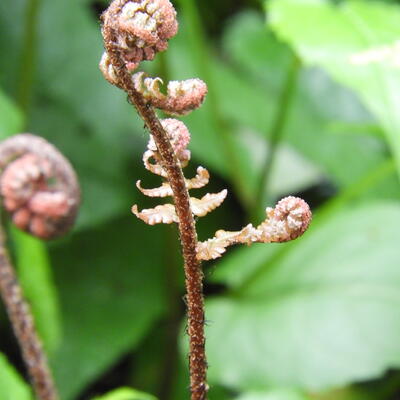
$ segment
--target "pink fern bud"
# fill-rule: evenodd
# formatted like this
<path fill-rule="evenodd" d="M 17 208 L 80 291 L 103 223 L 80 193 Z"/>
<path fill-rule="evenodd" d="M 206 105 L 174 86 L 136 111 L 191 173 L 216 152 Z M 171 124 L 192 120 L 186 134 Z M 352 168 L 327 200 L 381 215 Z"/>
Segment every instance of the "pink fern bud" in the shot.
<path fill-rule="evenodd" d="M 5 169 L 1 178 L 1 194 L 4 198 L 4 203 L 5 207 L 8 211 L 12 212 L 28 202 L 28 201 L 35 193 L 38 187 L 45 185 L 45 177 L 50 173 L 51 167 L 50 163 L 46 160 L 41 159 L 32 154 L 26 154 L 15 161 Z"/>
<path fill-rule="evenodd" d="M 39 215 L 43 215 L 47 216 L 51 218 L 56 218 L 63 217 L 68 214 L 70 207 L 70 203 L 68 198 L 65 193 L 59 192 L 48 192 L 45 191 L 36 193 L 29 201 L 28 204 L 30 209 L 35 213 Z"/>
<path fill-rule="evenodd" d="M 207 93 L 207 85 L 201 80 L 196 78 L 182 81 L 169 81 L 167 89 L 167 96 L 160 91 L 160 85 L 164 82 L 159 78 L 148 78 L 144 72 L 138 72 L 132 77 L 136 90 L 141 93 L 146 100 L 153 106 L 162 110 L 167 114 L 176 115 L 184 115 L 201 106 Z"/>
<path fill-rule="evenodd" d="M 184 123 L 176 119 L 168 118 L 170 119 L 164 119 L 160 121 L 163 127 L 167 133 L 170 140 L 173 148 L 178 159 L 186 161 L 190 158 L 190 152 L 186 148 L 190 141 L 190 133 L 188 129 Z M 148 149 L 152 152 L 158 152 L 154 140 L 151 134 L 150 139 L 148 143 Z"/>
<path fill-rule="evenodd" d="M 52 191 L 47 182 L 49 176 L 51 176 L 52 170 L 50 162 L 33 154 L 26 154 L 8 165 L 4 171 L 1 178 L 0 192 L 4 199 L 4 205 L 7 211 L 13 213 L 13 222 L 21 229 L 28 230 L 36 236 L 43 238 L 49 238 L 53 233 L 54 227 L 52 225 L 56 219 L 66 217 L 75 205 L 75 201 L 71 201 L 65 193 L 58 191 Z"/>
<path fill-rule="evenodd" d="M 200 107 L 204 100 L 208 90 L 206 83 L 197 78 L 181 81 L 171 81 L 168 85 L 168 100 L 165 109 L 173 114 L 184 115 L 197 108 Z"/>
<path fill-rule="evenodd" d="M 167 41 L 177 33 L 178 25 L 176 18 L 176 12 L 169 0 L 114 0 L 109 7 L 104 13 L 102 17 L 104 25 L 109 24 L 115 30 L 117 37 L 117 43 L 123 54 L 124 60 L 128 69 L 132 71 L 137 68 L 138 64 L 143 60 L 152 60 L 157 52 L 166 50 L 168 46 Z"/>
<path fill-rule="evenodd" d="M 262 232 L 260 239 L 265 242 L 283 242 L 293 240 L 302 235 L 308 227 L 312 218 L 311 210 L 306 202 L 300 198 L 289 196 L 279 201 L 275 208 L 266 208 L 267 218 L 257 229 Z"/>
<path fill-rule="evenodd" d="M 14 224 L 19 228 L 23 230 L 25 230 L 29 227 L 30 221 L 32 217 L 32 214 L 27 207 L 23 207 L 14 212 L 13 215 L 12 219 Z"/>
<path fill-rule="evenodd" d="M 190 141 L 190 133 L 188 129 L 185 124 L 181 121 L 176 119 L 168 118 L 170 119 L 164 119 L 160 121 L 163 127 L 168 134 L 175 152 L 179 155 L 181 152 L 185 151 Z"/>
<path fill-rule="evenodd" d="M 19 134 L 0 143 L 0 168 L 2 172 L 0 179 L 0 191 L 5 209 L 11 213 L 13 221 L 18 227 L 40 238 L 48 239 L 60 236 L 70 228 L 75 219 L 80 198 L 80 191 L 75 173 L 67 160 L 50 144 L 43 139 L 29 134 Z"/>

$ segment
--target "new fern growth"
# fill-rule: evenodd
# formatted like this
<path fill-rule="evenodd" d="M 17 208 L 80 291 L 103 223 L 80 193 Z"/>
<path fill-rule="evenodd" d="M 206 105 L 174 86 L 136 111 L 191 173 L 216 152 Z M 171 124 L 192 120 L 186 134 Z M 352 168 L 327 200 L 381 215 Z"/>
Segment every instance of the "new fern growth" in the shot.
<path fill-rule="evenodd" d="M 100 68 L 107 81 L 125 91 L 130 101 L 134 105 L 150 132 L 150 139 L 143 157 L 145 168 L 164 179 L 160 187 L 147 189 L 143 188 L 139 179 L 136 186 L 145 195 L 151 197 L 173 197 L 174 204 L 163 204 L 151 209 L 139 210 L 136 204 L 132 208 L 132 212 L 147 224 L 178 223 L 184 259 L 185 280 L 187 293 L 186 298 L 188 318 L 190 385 L 191 400 L 205 400 L 207 396 L 205 341 L 204 332 L 204 306 L 201 261 L 219 258 L 230 245 L 242 243 L 249 245 L 254 242 L 284 242 L 297 238 L 307 229 L 311 219 L 311 213 L 307 204 L 301 199 L 290 196 L 278 202 L 275 208 L 267 208 L 265 221 L 256 227 L 250 224 L 238 232 L 217 231 L 214 238 L 198 243 L 194 217 L 202 217 L 222 204 L 227 194 L 226 188 L 218 193 L 207 194 L 201 198 L 190 197 L 188 191 L 206 186 L 210 177 L 208 171 L 202 167 L 197 167 L 197 174 L 191 178 L 185 178 L 182 171 L 190 162 L 190 152 L 187 148 L 190 141 L 190 134 L 183 122 L 171 118 L 159 120 L 155 113 L 154 107 L 172 116 L 184 115 L 201 106 L 207 93 L 207 85 L 198 78 L 182 81 L 170 81 L 165 95 L 160 89 L 162 79 L 149 77 L 143 72 L 134 72 L 142 60 L 152 60 L 157 52 L 167 49 L 167 41 L 177 33 L 176 11 L 168 0 L 114 0 L 102 16 L 102 31 L 106 50 L 100 61 Z"/>
<path fill-rule="evenodd" d="M 33 235 L 43 239 L 53 239 L 67 232 L 71 227 L 75 220 L 80 201 L 80 190 L 76 175 L 69 161 L 52 145 L 43 139 L 31 134 L 19 134 L 0 143 L 0 192 L 3 205 L 10 214 L 15 225 L 19 228 Z M 20 347 L 37 399 L 42 400 L 58 400 L 58 395 L 41 341 L 36 331 L 34 319 L 29 304 L 25 299 L 6 249 L 6 240 L 2 225 L 0 223 L 0 292 Z"/>
<path fill-rule="evenodd" d="M 311 218 L 311 212 L 306 202 L 299 198 L 290 196 L 279 201 L 275 208 L 267 207 L 266 212 L 266 219 L 256 228 L 250 223 L 240 231 L 232 232 L 221 230 L 217 231 L 214 237 L 204 242 L 197 242 L 197 259 L 202 260 L 216 259 L 221 256 L 228 246 L 241 243 L 249 245 L 254 242 L 270 243 L 275 242 L 284 242 L 292 240 L 301 235 L 307 228 Z M 145 190 L 141 185 L 141 180 L 137 181 L 136 186 L 143 194 L 149 197 L 163 197 L 173 196 L 173 192 L 167 179 L 167 175 L 161 164 L 161 157 L 151 135 L 148 145 L 143 157 L 144 166 L 149 171 L 167 180 L 159 187 Z M 163 119 L 161 123 L 168 135 L 176 155 L 182 168 L 186 167 L 190 159 L 190 151 L 186 149 L 190 139 L 190 134 L 187 128 L 181 121 L 174 119 Z M 139 212 L 136 204 L 132 208 L 132 212 L 139 218 L 150 225 L 161 223 L 167 224 L 179 221 L 174 205 L 166 203 L 151 209 L 145 209 Z M 225 189 L 217 193 L 208 193 L 200 199 L 190 196 L 190 204 L 192 213 L 198 217 L 203 217 L 221 205 L 227 195 L 227 190 Z M 185 180 L 187 190 L 202 188 L 208 184 L 210 176 L 207 170 L 199 165 L 195 177 Z"/>

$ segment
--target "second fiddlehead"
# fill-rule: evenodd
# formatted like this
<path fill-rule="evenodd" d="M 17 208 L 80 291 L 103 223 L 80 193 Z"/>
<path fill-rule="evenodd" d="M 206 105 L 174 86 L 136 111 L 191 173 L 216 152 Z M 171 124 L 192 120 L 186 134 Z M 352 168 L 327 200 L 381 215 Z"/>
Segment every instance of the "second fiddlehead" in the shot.
<path fill-rule="evenodd" d="M 12 137 L 0 143 L 0 192 L 3 204 L 7 211 L 11 213 L 13 221 L 18 227 L 38 237 L 45 239 L 51 239 L 66 233 L 73 223 L 75 219 L 80 200 L 80 191 L 76 175 L 68 160 L 53 146 L 42 138 L 29 134 L 21 134 Z M 25 300 L 20 286 L 6 249 L 6 242 L 3 228 L 0 224 L 0 291 L 16 337 L 20 346 L 25 363 L 37 398 L 41 400 L 58 400 L 58 395 L 41 341 L 37 334 L 34 321 L 29 305 Z"/>

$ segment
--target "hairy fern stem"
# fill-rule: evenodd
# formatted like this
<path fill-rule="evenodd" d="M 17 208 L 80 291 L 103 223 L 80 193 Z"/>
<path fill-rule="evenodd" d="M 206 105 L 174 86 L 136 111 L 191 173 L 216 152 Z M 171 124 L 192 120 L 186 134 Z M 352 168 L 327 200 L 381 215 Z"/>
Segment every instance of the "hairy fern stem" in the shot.
<path fill-rule="evenodd" d="M 200 262 L 197 258 L 196 248 L 197 244 L 197 236 L 194 219 L 191 209 L 188 190 L 186 186 L 184 176 L 169 139 L 153 109 L 135 89 L 131 75 L 126 67 L 119 49 L 115 44 L 117 40 L 112 27 L 106 24 L 103 28 L 103 33 L 106 50 L 109 56 L 120 84 L 128 95 L 129 100 L 135 107 L 153 137 L 162 159 L 162 166 L 167 173 L 173 194 L 176 212 L 179 220 L 178 225 L 184 260 L 184 269 L 185 273 L 187 313 L 188 317 L 189 353 L 191 400 L 206 400 L 208 387 L 206 381 L 206 373 L 207 365 L 205 351 L 203 280 L 203 274 Z"/>

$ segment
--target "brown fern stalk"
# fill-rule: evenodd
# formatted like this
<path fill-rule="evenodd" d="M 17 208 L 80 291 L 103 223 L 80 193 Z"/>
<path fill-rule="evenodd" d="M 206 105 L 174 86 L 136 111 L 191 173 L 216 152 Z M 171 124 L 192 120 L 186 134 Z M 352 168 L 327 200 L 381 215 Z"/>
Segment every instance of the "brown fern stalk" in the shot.
<path fill-rule="evenodd" d="M 0 190 L 3 206 L 11 215 L 14 223 L 20 228 L 34 235 L 44 239 L 52 239 L 65 233 L 72 225 L 75 219 L 80 198 L 80 191 L 75 173 L 68 161 L 59 153 L 57 149 L 43 139 L 30 134 L 19 134 L 0 143 Z M 6 249 L 5 236 L 2 226 L 0 224 L 0 292 L 12 325 L 14 333 L 17 339 L 37 398 L 41 400 L 58 400 L 58 395 L 41 341 L 36 330 L 33 316 L 29 305 L 24 298 L 22 289 L 17 278 Z"/>
<path fill-rule="evenodd" d="M 135 89 L 131 75 L 128 70 L 119 49 L 115 44 L 117 40 L 117 36 L 111 24 L 105 23 L 103 29 L 104 43 L 112 64 L 115 68 L 115 72 L 122 88 L 128 95 L 130 102 L 134 105 L 154 139 L 162 159 L 162 166 L 168 174 L 168 180 L 171 186 L 177 215 L 179 219 L 178 225 L 184 260 L 185 281 L 187 293 L 186 297 L 188 320 L 190 381 L 191 400 L 206 400 L 208 387 L 206 381 L 206 373 L 207 365 L 205 351 L 203 282 L 203 275 L 200 262 L 197 258 L 196 248 L 197 244 L 197 236 L 194 219 L 191 210 L 188 192 L 182 170 L 167 135 L 155 113 L 154 109 L 146 103 L 142 95 Z"/>
<path fill-rule="evenodd" d="M 29 305 L 24 299 L 21 287 L 18 281 L 13 267 L 6 251 L 4 232 L 1 228 L 0 237 L 0 286 L 1 296 L 5 305 L 22 353 L 24 361 L 28 369 L 30 378 L 35 392 L 38 399 L 43 400 L 57 400 L 58 396 L 48 364 L 47 358 L 43 349 L 41 341 L 37 334 L 31 310 Z"/>

